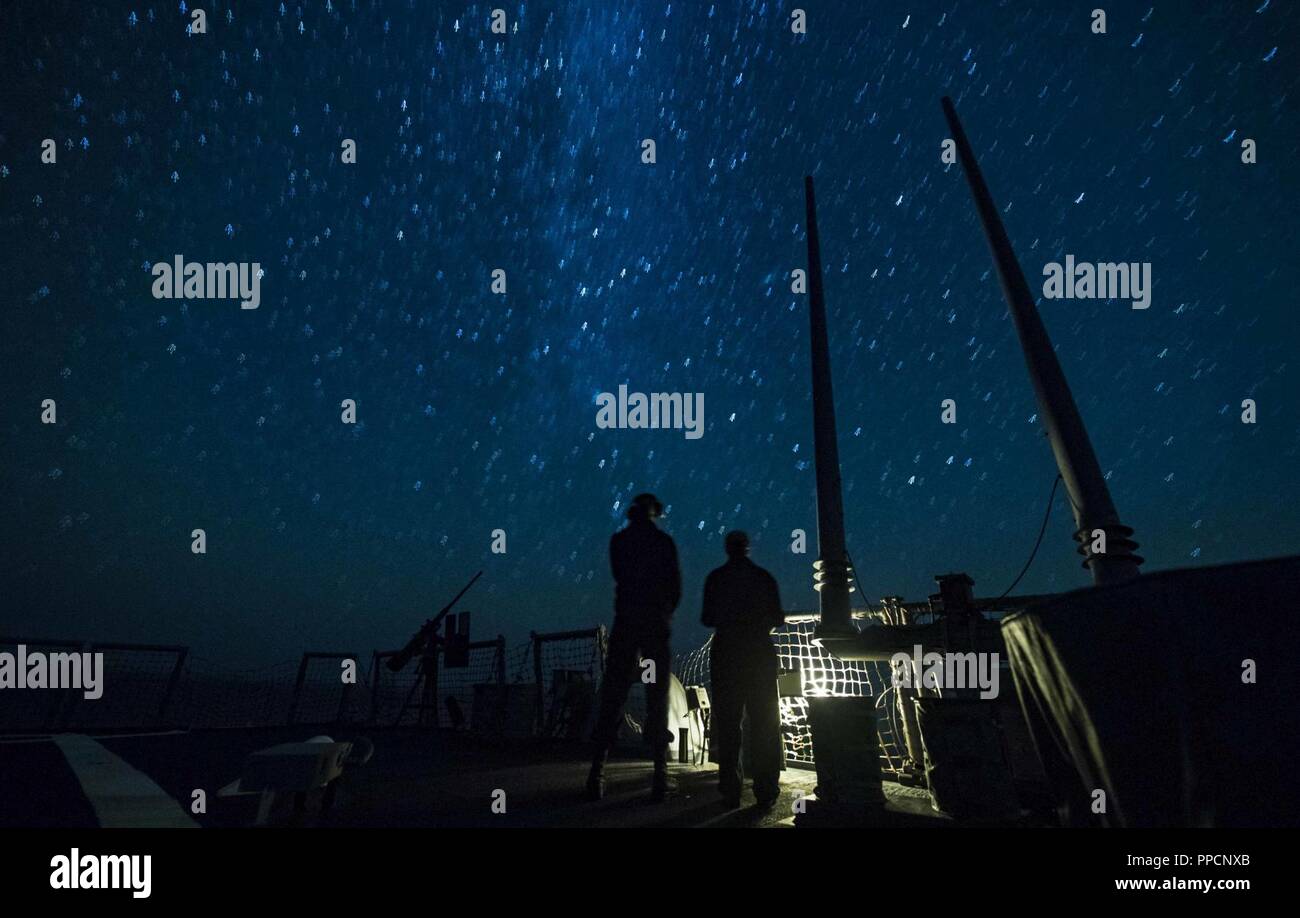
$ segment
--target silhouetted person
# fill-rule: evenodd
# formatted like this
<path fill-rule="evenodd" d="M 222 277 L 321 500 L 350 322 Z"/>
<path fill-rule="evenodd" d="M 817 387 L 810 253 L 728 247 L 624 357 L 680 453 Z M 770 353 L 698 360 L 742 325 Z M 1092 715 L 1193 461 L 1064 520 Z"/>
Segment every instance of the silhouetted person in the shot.
<path fill-rule="evenodd" d="M 711 647 L 712 740 L 719 764 L 719 789 L 728 806 L 739 807 L 742 785 L 740 762 L 742 718 L 747 712 L 754 794 L 761 806 L 774 804 L 778 796 L 782 754 L 777 690 L 778 658 L 770 637 L 772 629 L 785 623 L 776 579 L 749 559 L 749 538 L 744 532 L 732 531 L 724 537 L 728 562 L 710 573 L 705 582 L 702 623 L 717 630 Z"/>
<path fill-rule="evenodd" d="M 608 643 L 606 665 L 596 726 L 592 737 L 597 749 L 587 783 L 588 797 L 598 800 L 604 793 L 603 766 L 623 718 L 623 707 L 632 684 L 642 680 L 641 657 L 654 662 L 654 680 L 646 683 L 647 714 L 643 737 L 654 758 L 653 798 L 661 801 L 668 791 L 667 750 L 672 737 L 668 729 L 668 692 L 671 668 L 670 641 L 671 618 L 681 596 L 681 580 L 675 543 L 653 523 L 663 512 L 663 506 L 653 494 L 636 495 L 627 512 L 628 525 L 610 537 L 610 561 L 615 583 L 615 616 Z"/>

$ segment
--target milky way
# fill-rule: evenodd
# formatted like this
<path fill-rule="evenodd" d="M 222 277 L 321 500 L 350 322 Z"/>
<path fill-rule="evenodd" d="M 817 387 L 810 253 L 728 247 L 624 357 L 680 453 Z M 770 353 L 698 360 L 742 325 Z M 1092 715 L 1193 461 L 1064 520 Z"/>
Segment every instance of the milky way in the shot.
<path fill-rule="evenodd" d="M 477 637 L 593 626 L 612 615 L 606 542 L 636 492 L 657 492 L 681 554 L 685 586 L 677 643 L 694 646 L 704 574 L 722 560 L 722 533 L 744 527 L 791 609 L 815 608 L 810 565 L 816 554 L 806 297 L 791 291 L 790 271 L 807 265 L 802 176 L 817 179 L 850 549 L 866 596 L 926 597 L 938 572 L 967 570 L 980 596 L 1002 593 L 1032 549 L 1056 470 L 960 166 L 942 163 L 942 95 L 953 97 L 1032 285 L 1053 260 L 1151 262 L 1151 307 L 1111 299 L 1039 302 L 1124 522 L 1134 527 L 1148 571 L 1300 551 L 1293 476 L 1300 440 L 1295 372 L 1296 12 L 1292 4 L 1110 4 L 1106 35 L 1090 31 L 1091 2 L 807 3 L 807 35 L 791 32 L 792 2 L 562 2 L 507 5 L 507 34 L 490 32 L 491 4 L 333 2 L 205 4 L 208 33 L 187 36 L 185 4 L 7 3 L 0 15 L 0 196 L 3 230 L 4 630 L 21 634 L 185 643 L 230 660 L 272 661 L 309 649 L 395 646 L 479 567 L 485 579 L 467 599 Z M 154 299 L 150 266 L 178 255 L 201 262 L 259 262 L 264 271 L 257 310 L 230 300 Z M 704 432 L 597 428 L 597 396 L 617 389 L 704 394 Z M 1044 542 L 1019 591 L 1044 592 L 1086 586 L 1061 491 Z M 810 533 L 809 554 L 790 553 L 792 530 Z M 39 423 L 45 398 L 58 403 L 57 425 Z M 56 140 L 57 164 L 40 163 L 42 139 Z M 207 555 L 190 552 L 193 528 L 206 530 Z M 1257 400 L 1258 423 L 1241 423 L 1242 400 Z M 1242 164 L 1242 139 L 1257 141 L 1258 163 Z M 957 424 L 940 424 L 941 402 L 956 401 Z M 356 400 L 357 424 L 340 422 L 342 400 Z M 490 552 L 492 530 L 506 531 L 507 553 Z M 356 140 L 356 164 L 340 161 L 343 140 Z M 490 290 L 495 268 L 506 271 L 506 294 Z M 656 162 L 642 162 L 642 140 L 655 140 Z"/>

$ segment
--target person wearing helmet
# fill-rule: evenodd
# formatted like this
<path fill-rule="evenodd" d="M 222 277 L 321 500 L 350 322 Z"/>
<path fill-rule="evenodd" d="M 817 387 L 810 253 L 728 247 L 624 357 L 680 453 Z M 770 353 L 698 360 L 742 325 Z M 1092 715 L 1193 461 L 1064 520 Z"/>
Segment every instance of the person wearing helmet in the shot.
<path fill-rule="evenodd" d="M 740 763 L 742 717 L 747 713 L 755 796 L 762 807 L 774 804 L 778 797 L 782 755 L 777 688 L 779 662 L 769 634 L 785 622 L 776 579 L 749 559 L 749 538 L 745 532 L 731 531 L 725 537 L 726 563 L 709 573 L 704 588 L 702 623 L 716 630 L 711 649 L 712 738 L 719 765 L 719 789 L 728 807 L 734 808 L 740 805 L 742 782 Z"/>
<path fill-rule="evenodd" d="M 672 615 L 681 598 L 681 579 L 675 542 L 654 523 L 663 513 L 663 506 L 653 494 L 636 495 L 626 513 L 628 524 L 612 536 L 608 550 L 615 583 L 615 616 L 608 643 L 606 665 L 593 741 L 596 750 L 586 786 L 589 799 L 601 799 L 605 788 L 603 767 L 623 719 L 623 709 L 630 687 L 638 680 L 646 683 L 647 713 L 643 736 L 655 762 L 651 797 L 660 801 L 668 794 L 667 753 L 672 737 L 668 729 L 668 695 L 671 667 L 670 636 Z M 653 669 L 643 668 L 642 659 L 653 662 Z"/>

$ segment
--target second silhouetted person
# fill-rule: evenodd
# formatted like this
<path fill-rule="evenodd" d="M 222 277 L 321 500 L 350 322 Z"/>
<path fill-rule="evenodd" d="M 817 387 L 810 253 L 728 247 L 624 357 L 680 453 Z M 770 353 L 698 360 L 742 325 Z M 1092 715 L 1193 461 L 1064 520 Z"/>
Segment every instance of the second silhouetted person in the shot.
<path fill-rule="evenodd" d="M 772 629 L 785 623 L 776 579 L 749 559 L 749 538 L 744 532 L 732 531 L 724 537 L 728 562 L 711 572 L 705 582 L 702 623 L 717 630 L 711 648 L 712 737 L 719 765 L 719 789 L 728 806 L 739 806 L 742 782 L 740 764 L 742 718 L 747 712 L 749 741 L 753 770 L 753 790 L 760 805 L 772 805 L 778 797 L 782 755 L 777 688 L 779 661 L 770 636 Z"/>

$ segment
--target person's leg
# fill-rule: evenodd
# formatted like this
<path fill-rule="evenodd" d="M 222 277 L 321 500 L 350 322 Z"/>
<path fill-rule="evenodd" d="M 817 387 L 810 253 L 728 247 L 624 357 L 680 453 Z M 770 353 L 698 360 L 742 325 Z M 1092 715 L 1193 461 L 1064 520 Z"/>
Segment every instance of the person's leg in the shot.
<path fill-rule="evenodd" d="M 738 806 L 742 785 L 740 762 L 741 720 L 744 702 L 737 676 L 725 662 L 719 667 L 718 655 L 714 653 L 711 663 L 711 740 L 719 765 L 718 791 L 731 806 Z"/>
<path fill-rule="evenodd" d="M 673 737 L 668 728 L 668 698 L 671 679 L 671 655 L 667 628 L 656 626 L 644 630 L 640 650 L 645 660 L 654 661 L 653 680 L 645 683 L 647 710 L 644 738 L 652 753 L 666 750 Z M 641 681 L 644 670 L 638 667 L 637 678 Z"/>
<path fill-rule="evenodd" d="M 608 640 L 606 662 L 602 681 L 597 717 L 591 740 L 598 746 L 608 749 L 616 739 L 627 695 L 637 675 L 637 649 L 635 636 L 623 621 L 616 619 Z"/>
<path fill-rule="evenodd" d="M 766 667 L 757 667 L 747 681 L 745 702 L 747 707 L 755 796 L 760 804 L 771 804 L 779 795 L 779 783 L 783 754 L 781 742 L 779 704 L 774 673 L 769 679 Z"/>
<path fill-rule="evenodd" d="M 592 736 L 593 760 L 587 783 L 587 795 L 595 800 L 603 796 L 604 788 L 603 768 L 609 751 L 617 737 L 617 733 L 623 718 L 623 710 L 627 695 L 637 670 L 637 650 L 635 637 L 624 623 L 616 619 L 609 637 L 604 675 L 601 688 L 598 714 Z"/>
<path fill-rule="evenodd" d="M 644 628 L 641 640 L 641 651 L 645 658 L 654 662 L 654 679 L 646 683 L 647 711 L 644 736 L 651 753 L 654 764 L 654 773 L 652 793 L 656 799 L 662 799 L 668 791 L 667 762 L 667 751 L 673 735 L 668 730 L 668 698 L 671 679 L 671 655 L 668 625 L 655 622 Z"/>

